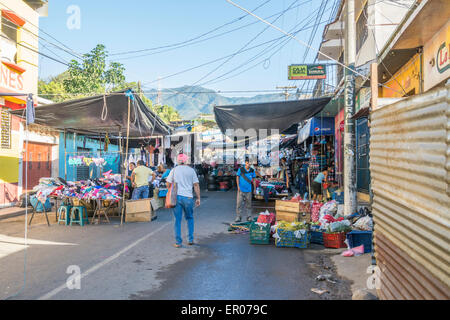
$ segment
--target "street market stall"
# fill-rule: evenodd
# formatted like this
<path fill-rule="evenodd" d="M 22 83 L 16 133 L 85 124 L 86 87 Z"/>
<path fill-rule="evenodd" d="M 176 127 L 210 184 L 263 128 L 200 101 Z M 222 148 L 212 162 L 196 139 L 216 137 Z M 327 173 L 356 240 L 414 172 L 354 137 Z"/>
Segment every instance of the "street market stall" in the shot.
<path fill-rule="evenodd" d="M 48 185 L 37 194 L 37 199 L 45 202 L 48 196 L 58 197 L 62 205 L 57 208 L 57 212 L 62 213 L 60 208 L 66 206 L 66 222 L 69 212 L 67 207 L 83 207 L 77 216 L 85 217 L 84 212 L 90 206 L 85 203 L 90 202 L 95 216 L 99 217 L 102 213 L 108 221 L 107 213 L 114 205 L 118 205 L 121 216 L 121 224 L 124 217 L 124 202 L 129 197 L 128 186 L 126 180 L 130 152 L 131 148 L 141 147 L 149 142 L 152 138 L 164 136 L 170 134 L 170 127 L 148 108 L 139 96 L 129 89 L 122 91 L 37 107 L 34 111 L 35 123 L 51 127 L 60 130 L 64 135 L 59 147 L 64 147 L 64 170 L 66 174 L 68 166 L 87 165 L 95 164 L 98 168 L 102 168 L 108 161 L 106 156 L 87 155 L 79 152 L 66 152 L 68 134 L 85 135 L 93 138 L 106 140 L 110 143 L 118 143 L 119 151 L 115 153 L 115 161 L 119 163 L 118 171 L 115 175 L 112 171 L 102 172 L 95 177 L 81 181 L 66 181 L 62 178 L 54 185 Z M 10 112 L 17 116 L 24 118 L 25 116 L 22 110 Z M 113 153 L 105 152 L 108 156 Z"/>

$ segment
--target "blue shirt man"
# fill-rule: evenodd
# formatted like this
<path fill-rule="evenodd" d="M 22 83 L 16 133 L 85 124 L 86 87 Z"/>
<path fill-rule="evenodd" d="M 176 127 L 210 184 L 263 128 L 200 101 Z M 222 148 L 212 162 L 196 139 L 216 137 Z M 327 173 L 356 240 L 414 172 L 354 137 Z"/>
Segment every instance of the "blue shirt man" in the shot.
<path fill-rule="evenodd" d="M 242 192 L 251 192 L 252 190 L 252 184 L 247 181 L 246 180 L 246 179 L 242 177 L 242 174 L 246 176 L 250 182 L 255 178 L 256 178 L 256 175 L 253 169 L 249 168 L 239 168 L 237 172 L 236 176 L 239 177 L 239 190 Z"/>
<path fill-rule="evenodd" d="M 241 168 L 237 171 L 236 178 L 238 187 L 237 204 L 236 211 L 237 215 L 235 221 L 236 222 L 241 222 L 241 212 L 244 205 L 247 213 L 247 221 L 252 221 L 252 212 L 251 208 L 252 192 L 252 184 L 253 180 L 256 176 L 254 170 L 250 168 L 250 164 L 248 160 L 245 161 L 245 167 Z"/>

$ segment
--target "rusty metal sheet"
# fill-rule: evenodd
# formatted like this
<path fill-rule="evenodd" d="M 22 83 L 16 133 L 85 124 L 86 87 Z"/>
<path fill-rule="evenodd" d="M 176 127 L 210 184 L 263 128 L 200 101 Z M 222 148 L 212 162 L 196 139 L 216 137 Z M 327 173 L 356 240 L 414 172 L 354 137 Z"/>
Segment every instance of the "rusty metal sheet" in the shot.
<path fill-rule="evenodd" d="M 384 299 L 450 299 L 450 132 L 450 85 L 447 86 L 435 89 L 423 94 L 416 95 L 376 110 L 371 115 L 370 162 L 373 196 L 373 208 L 375 231 L 375 246 L 377 261 L 382 273 L 380 295 Z"/>

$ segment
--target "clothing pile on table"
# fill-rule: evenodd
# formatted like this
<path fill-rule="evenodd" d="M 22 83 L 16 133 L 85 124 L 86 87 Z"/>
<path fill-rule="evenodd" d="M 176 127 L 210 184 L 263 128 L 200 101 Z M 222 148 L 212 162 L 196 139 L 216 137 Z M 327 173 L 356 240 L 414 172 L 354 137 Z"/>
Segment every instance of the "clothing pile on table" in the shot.
<path fill-rule="evenodd" d="M 120 174 L 113 174 L 109 171 L 104 173 L 104 177 L 92 180 L 80 181 L 73 182 L 71 181 L 66 182 L 63 179 L 41 178 L 39 185 L 34 187 L 33 191 L 36 191 L 36 197 L 40 202 L 45 203 L 48 197 L 53 196 L 60 198 L 69 197 L 77 198 L 81 200 L 94 200 L 98 199 L 105 200 L 111 200 L 115 202 L 119 201 L 122 197 L 123 187 Z M 125 184 L 125 192 L 128 192 L 128 188 Z"/>

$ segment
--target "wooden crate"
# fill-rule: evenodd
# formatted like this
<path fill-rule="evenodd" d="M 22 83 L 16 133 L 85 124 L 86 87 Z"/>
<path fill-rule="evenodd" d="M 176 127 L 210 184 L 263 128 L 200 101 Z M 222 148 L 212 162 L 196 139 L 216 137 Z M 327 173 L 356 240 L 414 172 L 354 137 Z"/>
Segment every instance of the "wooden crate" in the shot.
<path fill-rule="evenodd" d="M 284 211 L 278 211 L 277 209 L 276 214 L 276 221 L 296 222 L 297 222 L 301 221 L 299 219 L 300 217 L 299 213 L 288 212 Z"/>
<path fill-rule="evenodd" d="M 275 208 L 277 212 L 279 211 L 286 212 L 299 213 L 300 211 L 300 203 L 298 202 L 293 202 L 281 200 L 276 200 Z"/>
<path fill-rule="evenodd" d="M 141 199 L 139 200 L 130 200 L 126 201 L 125 222 L 149 222 L 155 218 L 156 218 L 156 213 L 152 209 L 150 201 L 152 199 Z"/>

